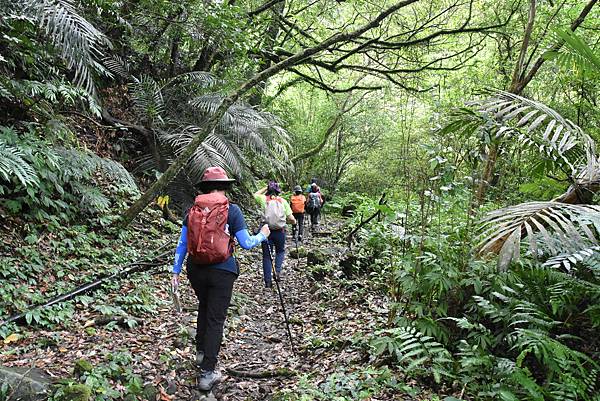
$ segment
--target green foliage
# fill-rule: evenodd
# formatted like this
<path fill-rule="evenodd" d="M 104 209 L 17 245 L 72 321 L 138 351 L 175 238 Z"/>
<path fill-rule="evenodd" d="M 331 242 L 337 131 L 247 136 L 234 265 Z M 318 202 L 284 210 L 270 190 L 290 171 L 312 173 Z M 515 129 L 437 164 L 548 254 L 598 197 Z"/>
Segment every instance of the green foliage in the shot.
<path fill-rule="evenodd" d="M 476 245 L 471 219 L 457 220 L 456 213 L 465 195 L 460 185 L 445 195 L 434 188 L 429 199 L 434 209 L 425 223 L 429 229 L 422 231 L 422 208 L 417 199 L 410 200 L 407 207 L 392 197 L 383 211 L 381 221 L 371 223 L 359 232 L 353 253 L 355 274 L 369 274 L 378 287 L 387 290 L 391 298 L 391 326 L 371 334 L 367 349 L 378 365 L 387 363 L 410 377 L 463 389 L 465 395 L 483 400 L 553 400 L 574 399 L 593 400 L 598 388 L 598 365 L 594 358 L 600 346 L 593 333 L 598 326 L 599 279 L 595 247 L 568 255 L 554 256 L 548 251 L 526 254 L 505 273 L 498 273 L 491 262 L 474 260 L 465 250 Z M 588 231 L 596 233 L 595 219 L 591 212 L 580 218 L 573 212 L 560 219 L 559 224 L 564 230 L 570 224 L 588 224 Z M 373 199 L 358 207 L 359 214 L 348 222 L 349 230 L 361 220 L 360 214 L 368 216 L 378 209 L 377 202 Z M 409 213 L 400 219 L 405 230 L 400 238 L 393 236 L 393 225 L 398 223 L 396 209 Z M 558 243 L 560 236 L 549 233 L 545 244 L 538 244 L 538 250 Z M 370 261 L 368 270 L 358 268 L 365 259 Z M 500 213 L 508 222 L 512 218 L 510 213 Z M 569 245 L 563 239 L 562 248 Z"/>
<path fill-rule="evenodd" d="M 138 396 L 142 394 L 143 388 L 143 383 L 142 378 L 132 372 L 131 366 L 134 361 L 134 357 L 125 352 L 108 354 L 106 363 L 97 365 L 83 371 L 76 379 L 81 383 L 71 382 L 58 386 L 50 401 L 83 401 L 89 399 L 88 397 L 93 396 L 94 401 L 122 400 L 128 395 Z"/>
<path fill-rule="evenodd" d="M 453 361 L 449 352 L 445 349 L 443 345 L 436 341 L 431 337 L 425 335 L 413 327 L 399 327 L 374 333 L 374 337 L 371 341 L 374 356 L 389 355 L 395 359 L 395 363 L 402 369 L 410 375 L 417 377 L 431 374 L 437 384 L 444 378 L 447 380 L 452 379 L 451 368 Z"/>
<path fill-rule="evenodd" d="M 545 53 L 544 57 L 550 60 L 554 60 L 562 67 L 569 70 L 573 69 L 578 72 L 582 73 L 589 72 L 600 72 L 600 56 L 590 48 L 588 44 L 577 34 L 569 30 L 557 30 L 555 33 L 559 42 L 563 45 L 559 51 L 550 51 Z"/>
<path fill-rule="evenodd" d="M 10 128 L 0 127 L 3 135 L 0 139 L 0 152 L 11 152 L 13 156 L 0 163 L 0 192 L 4 195 L 0 204 L 13 214 L 19 214 L 32 217 L 40 221 L 49 220 L 55 223 L 70 221 L 81 215 L 95 215 L 108 212 L 111 208 L 126 200 L 131 196 L 137 194 L 137 186 L 129 173 L 118 162 L 100 157 L 88 151 L 49 146 L 48 142 L 31 133 L 20 135 Z"/>
<path fill-rule="evenodd" d="M 325 401 L 332 400 L 341 401 L 365 400 L 375 398 L 384 400 L 387 395 L 403 393 L 415 397 L 420 391 L 398 380 L 395 373 L 385 366 L 384 368 L 370 368 L 355 370 L 338 369 L 328 376 L 326 380 L 317 386 L 311 385 L 309 376 L 301 378 L 296 391 L 286 390 L 275 395 L 274 401 L 310 401 L 314 400 Z"/>
<path fill-rule="evenodd" d="M 554 198 L 565 192 L 566 186 L 552 179 L 545 177 L 537 179 L 532 178 L 530 182 L 523 183 L 519 187 L 519 192 L 521 192 L 526 199 L 541 201 Z"/>

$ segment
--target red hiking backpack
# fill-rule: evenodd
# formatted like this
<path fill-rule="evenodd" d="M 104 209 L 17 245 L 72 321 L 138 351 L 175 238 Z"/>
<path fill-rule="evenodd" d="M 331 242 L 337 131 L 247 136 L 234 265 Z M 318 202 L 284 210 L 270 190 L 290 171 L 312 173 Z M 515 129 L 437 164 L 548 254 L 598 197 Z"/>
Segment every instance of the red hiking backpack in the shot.
<path fill-rule="evenodd" d="M 229 201 L 224 195 L 216 193 L 210 193 L 196 196 L 194 204 L 190 210 L 188 216 L 187 233 L 188 253 L 192 257 L 194 262 L 198 264 L 213 264 L 222 262 L 228 259 L 233 253 L 233 244 L 231 236 L 226 227 L 228 219 Z"/>

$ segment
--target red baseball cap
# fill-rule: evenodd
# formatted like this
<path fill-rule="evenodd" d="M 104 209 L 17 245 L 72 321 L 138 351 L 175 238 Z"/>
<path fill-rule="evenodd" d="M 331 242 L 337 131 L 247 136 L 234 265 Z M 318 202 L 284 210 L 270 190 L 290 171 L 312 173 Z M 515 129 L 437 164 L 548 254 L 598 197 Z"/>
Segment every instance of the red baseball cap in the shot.
<path fill-rule="evenodd" d="M 202 177 L 201 182 L 232 182 L 237 181 L 234 179 L 230 179 L 224 169 L 220 167 L 208 167 L 204 172 Z"/>

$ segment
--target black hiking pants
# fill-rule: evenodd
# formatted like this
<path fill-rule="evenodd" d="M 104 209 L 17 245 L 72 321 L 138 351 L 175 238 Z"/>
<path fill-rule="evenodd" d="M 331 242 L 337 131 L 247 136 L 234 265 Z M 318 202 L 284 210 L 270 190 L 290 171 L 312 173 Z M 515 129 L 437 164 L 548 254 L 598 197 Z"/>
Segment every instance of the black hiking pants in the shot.
<path fill-rule="evenodd" d="M 198 312 L 196 342 L 196 350 L 204 352 L 204 358 L 200 368 L 209 371 L 215 369 L 222 339 L 224 324 L 232 294 L 233 285 L 237 277 L 235 273 L 203 266 L 188 266 L 188 278 L 198 299 Z"/>

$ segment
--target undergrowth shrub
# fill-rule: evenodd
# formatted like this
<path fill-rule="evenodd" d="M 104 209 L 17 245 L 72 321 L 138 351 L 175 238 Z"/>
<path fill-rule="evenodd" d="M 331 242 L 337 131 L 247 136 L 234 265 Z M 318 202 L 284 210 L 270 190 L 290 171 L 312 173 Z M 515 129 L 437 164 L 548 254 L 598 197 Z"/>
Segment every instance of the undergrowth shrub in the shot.
<path fill-rule="evenodd" d="M 452 393 L 479 400 L 598 400 L 600 392 L 599 360 L 600 342 L 598 338 L 600 294 L 600 272 L 596 258 L 578 258 L 571 261 L 577 268 L 563 269 L 560 263 L 544 263 L 549 255 L 528 255 L 505 272 L 498 272 L 494 262 L 475 259 L 469 250 L 474 249 L 473 221 L 456 219 L 457 202 L 466 198 L 458 192 L 456 198 L 438 199 L 434 209 L 421 221 L 420 206 L 413 201 L 408 205 L 389 203 L 382 211 L 380 220 L 369 224 L 357 234 L 353 252 L 356 258 L 354 270 L 358 274 L 369 274 L 377 286 L 386 290 L 391 302 L 388 326 L 374 333 L 365 345 L 375 365 L 388 365 L 400 370 L 404 376 L 427 383 L 435 389 L 451 389 Z M 361 222 L 361 215 L 368 216 L 366 210 L 376 211 L 379 206 L 372 199 L 348 224 L 346 232 Z M 401 235 L 394 235 L 399 222 L 404 230 Z"/>
<path fill-rule="evenodd" d="M 35 131 L 20 133 L 9 127 L 0 127 L 0 155 L 13 155 L 0 162 L 0 207 L 4 208 L 11 214 L 55 224 L 69 222 L 81 216 L 95 216 L 106 213 L 112 208 L 121 207 L 133 195 L 138 193 L 137 185 L 130 174 L 118 162 L 102 158 L 87 150 L 53 146 L 49 141 L 40 137 Z"/>

